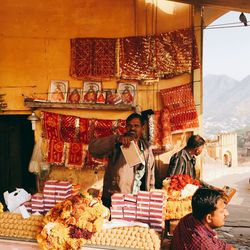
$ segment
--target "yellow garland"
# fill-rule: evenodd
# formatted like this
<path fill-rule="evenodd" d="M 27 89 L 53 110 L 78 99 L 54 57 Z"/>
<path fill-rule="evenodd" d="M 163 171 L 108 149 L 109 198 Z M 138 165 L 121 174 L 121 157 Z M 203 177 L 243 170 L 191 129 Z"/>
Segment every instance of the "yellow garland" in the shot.
<path fill-rule="evenodd" d="M 71 227 L 75 227 L 81 230 L 84 229 L 93 234 L 101 230 L 105 219 L 109 219 L 109 210 L 105 207 L 102 204 L 98 199 L 94 199 L 92 196 L 86 195 L 83 197 L 79 195 L 76 195 L 63 202 L 56 204 L 56 206 L 49 211 L 45 217 L 44 220 L 45 225 L 41 232 L 37 237 L 37 240 L 42 250 L 52 249 L 55 250 L 62 250 L 71 249 L 78 250 L 85 244 L 87 240 L 83 238 L 73 238 L 70 231 Z"/>

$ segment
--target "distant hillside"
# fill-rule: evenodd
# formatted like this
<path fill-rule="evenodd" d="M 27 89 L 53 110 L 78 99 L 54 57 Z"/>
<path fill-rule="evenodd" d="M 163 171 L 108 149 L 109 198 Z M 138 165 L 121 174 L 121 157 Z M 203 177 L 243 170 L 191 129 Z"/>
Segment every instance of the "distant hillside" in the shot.
<path fill-rule="evenodd" d="M 204 124 L 205 134 L 214 134 L 220 132 L 232 131 L 243 128 L 248 125 L 250 125 L 250 75 L 241 81 L 238 81 L 224 75 L 206 75 L 203 80 L 203 89 L 204 99 L 203 97 Z"/>

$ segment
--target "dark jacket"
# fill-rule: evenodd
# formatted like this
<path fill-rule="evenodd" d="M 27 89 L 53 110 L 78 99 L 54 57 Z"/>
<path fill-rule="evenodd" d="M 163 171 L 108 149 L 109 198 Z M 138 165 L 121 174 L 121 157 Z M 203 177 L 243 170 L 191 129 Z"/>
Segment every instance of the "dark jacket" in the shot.
<path fill-rule="evenodd" d="M 114 193 L 132 193 L 133 186 L 134 182 L 134 167 L 129 167 L 126 163 L 125 159 L 121 151 L 119 142 L 117 144 L 117 135 L 113 135 L 111 136 L 95 139 L 89 144 L 89 151 L 92 155 L 100 158 L 107 156 L 109 157 L 109 163 L 107 168 L 105 172 L 103 190 L 103 197 L 110 199 L 110 196 Z M 143 146 L 145 159 L 146 163 L 145 170 L 145 190 L 149 190 L 154 187 L 155 183 L 155 163 L 153 154 L 148 142 L 143 139 L 139 139 Z"/>
<path fill-rule="evenodd" d="M 183 148 L 183 149 L 173 155 L 170 160 L 169 167 L 167 171 L 167 177 L 179 174 L 185 174 L 189 175 L 194 179 L 196 179 L 196 172 L 195 167 L 196 161 L 195 157 L 191 157 L 189 153 L 187 152 L 186 148 Z"/>

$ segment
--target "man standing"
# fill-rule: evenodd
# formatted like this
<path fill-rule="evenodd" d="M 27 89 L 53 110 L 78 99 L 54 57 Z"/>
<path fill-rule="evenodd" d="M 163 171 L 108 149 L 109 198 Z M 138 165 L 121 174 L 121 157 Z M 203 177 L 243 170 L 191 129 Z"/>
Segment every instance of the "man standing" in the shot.
<path fill-rule="evenodd" d="M 109 163 L 104 175 L 104 179 L 102 201 L 105 206 L 110 207 L 111 203 L 111 195 L 115 193 L 136 193 L 140 190 L 144 190 L 148 191 L 152 188 L 154 188 L 155 182 L 155 163 L 153 154 L 148 142 L 142 137 L 145 122 L 141 115 L 133 112 L 126 120 L 126 128 L 127 132 L 123 135 L 116 135 L 95 139 L 89 144 L 89 152 L 99 158 L 107 156 L 109 157 Z M 139 164 L 132 167 L 128 166 L 122 153 L 120 146 L 129 147 L 132 140 L 135 142 L 143 155 L 145 164 Z"/>
<path fill-rule="evenodd" d="M 187 146 L 178 152 L 173 155 L 170 160 L 169 167 L 167 171 L 167 176 L 171 176 L 179 174 L 185 174 L 189 175 L 194 179 L 196 179 L 196 172 L 195 168 L 196 160 L 195 156 L 196 156 L 200 155 L 204 147 L 205 141 L 201 136 L 197 135 L 193 135 L 188 139 Z"/>
<path fill-rule="evenodd" d="M 221 227 L 225 224 L 225 219 L 229 214 L 226 208 L 226 202 L 227 200 L 224 193 L 217 190 L 204 188 L 199 188 L 195 193 L 192 198 L 192 214 L 189 214 L 182 218 L 174 231 L 170 249 L 173 250 L 181 249 L 192 250 L 205 250 L 209 249 L 218 250 L 231 250 L 236 249 L 219 238 L 215 232 L 214 229 Z"/>

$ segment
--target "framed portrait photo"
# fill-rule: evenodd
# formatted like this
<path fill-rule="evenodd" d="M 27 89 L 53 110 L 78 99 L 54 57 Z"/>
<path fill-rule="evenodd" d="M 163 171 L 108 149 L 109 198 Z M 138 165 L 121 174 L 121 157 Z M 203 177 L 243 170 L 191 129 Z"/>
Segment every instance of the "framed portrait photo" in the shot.
<path fill-rule="evenodd" d="M 70 103 L 80 103 L 82 99 L 82 88 L 69 88 L 67 98 L 67 102 Z"/>
<path fill-rule="evenodd" d="M 68 85 L 68 81 L 64 80 L 51 80 L 48 96 L 48 101 L 55 102 L 61 102 L 65 103 L 67 100 Z"/>
<path fill-rule="evenodd" d="M 104 91 L 98 91 L 97 94 L 97 98 L 96 103 L 103 104 L 107 103 L 106 102 L 106 92 Z"/>
<path fill-rule="evenodd" d="M 131 105 L 135 105 L 136 99 L 136 95 L 137 83 L 131 83 L 119 82 L 118 85 L 117 91 L 121 98 L 122 99 L 122 103 Z"/>
<path fill-rule="evenodd" d="M 83 85 L 83 102 L 86 103 L 96 103 L 97 99 L 97 96 L 98 92 L 102 90 L 102 83 L 100 82 L 95 82 L 89 81 L 91 82 L 84 82 Z"/>

